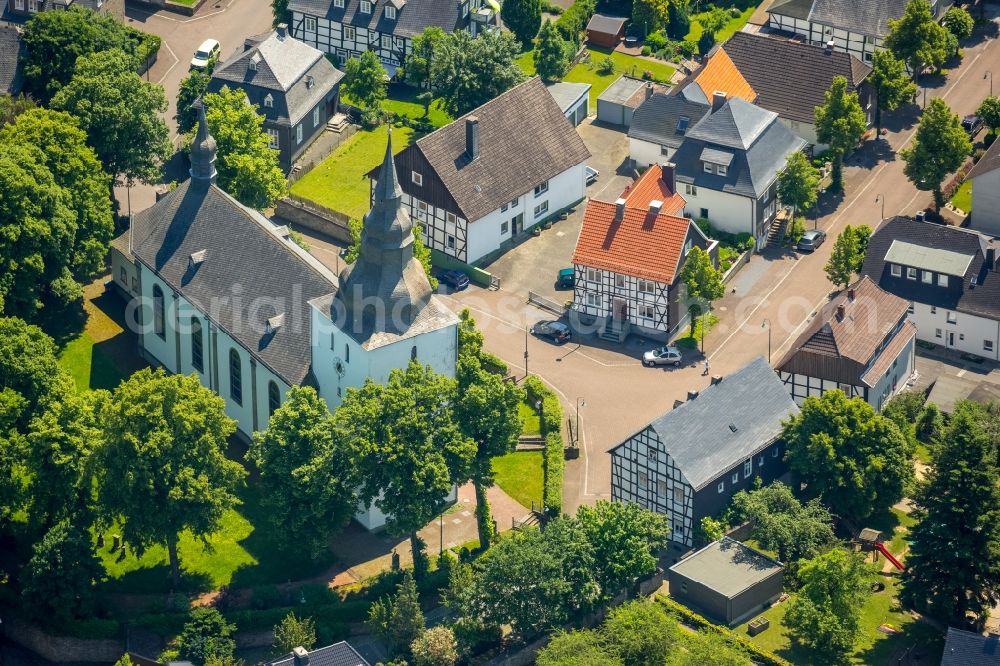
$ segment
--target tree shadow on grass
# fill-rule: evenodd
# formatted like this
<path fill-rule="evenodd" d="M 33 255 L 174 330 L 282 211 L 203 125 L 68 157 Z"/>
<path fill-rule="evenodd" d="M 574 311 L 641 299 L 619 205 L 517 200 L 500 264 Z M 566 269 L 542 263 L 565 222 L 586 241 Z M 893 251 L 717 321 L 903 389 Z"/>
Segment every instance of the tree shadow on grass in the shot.
<path fill-rule="evenodd" d="M 172 591 L 172 584 L 169 564 L 161 563 L 154 566 L 149 566 L 127 572 L 116 578 L 112 578 L 105 581 L 98 587 L 100 591 L 113 594 L 165 594 Z M 182 559 L 181 564 L 181 580 L 175 592 L 196 593 L 209 591 L 213 589 L 212 579 L 209 575 L 201 572 L 192 572 L 184 569 L 184 563 Z"/>

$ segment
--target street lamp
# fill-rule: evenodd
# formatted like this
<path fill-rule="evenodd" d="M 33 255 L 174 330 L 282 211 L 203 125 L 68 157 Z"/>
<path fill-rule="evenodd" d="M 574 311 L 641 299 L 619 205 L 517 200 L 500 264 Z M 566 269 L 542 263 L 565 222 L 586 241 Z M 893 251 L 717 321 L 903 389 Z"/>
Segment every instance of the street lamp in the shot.
<path fill-rule="evenodd" d="M 523 355 L 524 359 L 525 379 L 528 375 L 528 364 L 529 356 L 528 347 L 529 327 L 525 326 L 525 343 L 524 353 Z"/>
<path fill-rule="evenodd" d="M 884 222 L 885 218 L 885 200 L 883 194 L 878 194 L 875 200 L 875 204 L 881 202 L 881 221 Z"/>
<path fill-rule="evenodd" d="M 761 328 L 767 328 L 768 334 L 768 362 L 771 363 L 771 332 L 772 328 L 769 318 L 764 318 L 762 323 Z"/>
<path fill-rule="evenodd" d="M 575 443 L 578 445 L 579 440 L 580 436 L 580 411 L 581 407 L 586 407 L 586 402 L 582 398 L 578 397 L 576 407 L 576 422 L 574 434 Z"/>
<path fill-rule="evenodd" d="M 990 83 L 990 96 L 993 97 L 993 88 L 992 71 L 988 69 L 984 74 L 983 79 L 985 80 L 988 76 Z"/>

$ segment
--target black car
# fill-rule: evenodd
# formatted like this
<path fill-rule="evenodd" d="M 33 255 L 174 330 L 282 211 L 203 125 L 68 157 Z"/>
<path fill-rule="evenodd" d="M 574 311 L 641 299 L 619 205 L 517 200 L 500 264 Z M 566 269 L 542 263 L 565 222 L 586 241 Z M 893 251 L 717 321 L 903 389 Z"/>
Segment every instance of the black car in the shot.
<path fill-rule="evenodd" d="M 964 117 L 961 123 L 964 130 L 971 136 L 975 136 L 983 128 L 984 124 L 983 120 L 976 115 L 972 114 Z"/>
<path fill-rule="evenodd" d="M 439 274 L 439 280 L 456 291 L 462 290 L 468 287 L 470 283 L 469 277 L 459 270 L 446 270 Z"/>
<path fill-rule="evenodd" d="M 530 330 L 532 334 L 536 336 L 550 339 L 557 344 L 563 344 L 571 339 L 571 331 L 567 325 L 557 321 L 541 321 L 532 326 Z"/>

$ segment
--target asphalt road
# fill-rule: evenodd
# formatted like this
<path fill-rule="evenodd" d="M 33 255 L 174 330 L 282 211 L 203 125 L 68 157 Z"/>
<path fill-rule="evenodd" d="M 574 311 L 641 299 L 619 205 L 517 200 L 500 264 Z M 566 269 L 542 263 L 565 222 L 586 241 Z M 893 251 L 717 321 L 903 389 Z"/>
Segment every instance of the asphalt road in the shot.
<path fill-rule="evenodd" d="M 177 93 L 181 82 L 188 74 L 190 60 L 199 45 L 207 38 L 217 39 L 221 43 L 223 59 L 240 47 L 246 37 L 262 33 L 271 28 L 272 12 L 269 0 L 209 0 L 200 8 L 195 16 L 188 17 L 163 10 L 151 12 L 148 7 L 132 2 L 126 2 L 125 15 L 126 23 L 144 31 L 161 36 L 162 43 L 157 62 L 149 72 L 149 79 L 163 85 L 169 106 L 164 116 L 175 144 L 179 143 L 174 119 Z M 133 214 L 150 206 L 155 202 L 155 190 L 152 186 L 136 185 L 131 188 L 131 209 Z M 115 190 L 124 214 L 127 209 L 129 195 L 123 187 Z M 167 166 L 167 180 L 183 178 L 174 162 Z"/>

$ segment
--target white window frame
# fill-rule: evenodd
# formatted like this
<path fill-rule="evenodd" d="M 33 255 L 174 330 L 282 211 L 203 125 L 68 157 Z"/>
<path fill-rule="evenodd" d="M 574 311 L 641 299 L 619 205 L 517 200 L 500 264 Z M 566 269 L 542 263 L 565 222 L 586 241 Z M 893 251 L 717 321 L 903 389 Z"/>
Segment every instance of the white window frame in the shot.
<path fill-rule="evenodd" d="M 685 194 L 689 196 L 697 196 L 697 186 L 690 184 L 685 184 Z"/>
<path fill-rule="evenodd" d="M 422 186 L 423 182 L 422 175 L 421 173 L 415 171 L 411 171 L 411 180 L 414 185 L 418 186 Z"/>
<path fill-rule="evenodd" d="M 673 499 L 674 503 L 679 504 L 684 504 L 684 492 L 683 488 L 677 487 L 673 487 Z"/>
<path fill-rule="evenodd" d="M 264 97 L 263 104 L 265 108 L 273 108 L 273 96 L 269 93 Z"/>
<path fill-rule="evenodd" d="M 317 32 L 317 17 L 306 16 L 303 20 L 303 27 L 305 31 L 312 32 Z"/>
<path fill-rule="evenodd" d="M 519 204 L 519 198 L 515 199 L 510 202 L 510 206 L 512 209 L 517 207 Z"/>
<path fill-rule="evenodd" d="M 507 212 L 509 205 L 508 203 L 505 203 L 501 206 L 500 211 L 502 213 Z"/>
<path fill-rule="evenodd" d="M 732 483 L 735 484 L 739 482 L 739 472 L 737 471 L 732 474 Z"/>
<path fill-rule="evenodd" d="M 748 478 L 752 473 L 752 458 L 747 460 L 744 464 L 744 468 L 743 475 L 744 473 L 744 478 Z"/>
<path fill-rule="evenodd" d="M 890 264 L 890 270 L 892 277 L 902 277 L 902 267 L 897 264 Z"/>
<path fill-rule="evenodd" d="M 953 311 L 948 311 L 946 315 L 946 320 L 948 324 L 957 324 L 957 313 Z"/>
<path fill-rule="evenodd" d="M 393 49 L 392 39 L 392 35 L 382 34 L 380 40 L 380 44 L 383 49 Z"/>
<path fill-rule="evenodd" d="M 501 235 L 507 235 L 509 232 L 509 221 L 506 220 L 501 223 L 500 231 Z"/>
<path fill-rule="evenodd" d="M 939 339 L 943 337 L 942 330 L 943 329 L 937 328 L 935 330 L 935 338 Z"/>
<path fill-rule="evenodd" d="M 396 20 L 396 8 L 390 5 L 385 6 L 385 18 L 388 20 Z"/>
<path fill-rule="evenodd" d="M 921 274 L 921 279 L 923 283 L 928 284 L 933 284 L 934 280 L 934 276 L 933 272 L 924 270 Z"/>
<path fill-rule="evenodd" d="M 360 5 L 360 12 L 366 14 L 371 14 L 372 10 L 372 3 L 368 0 L 361 0 Z"/>
<path fill-rule="evenodd" d="M 596 292 L 586 292 L 586 301 L 588 306 L 602 308 L 602 301 L 601 294 Z"/>
<path fill-rule="evenodd" d="M 717 168 L 717 174 L 721 176 L 723 176 L 727 175 L 727 167 L 724 165 L 718 165 Z"/>
<path fill-rule="evenodd" d="M 993 340 L 988 339 L 984 339 L 983 344 L 983 350 L 992 353 L 994 350 L 994 344 Z"/>
<path fill-rule="evenodd" d="M 911 301 L 908 306 L 907 311 L 908 314 L 914 314 L 915 307 L 913 302 Z"/>
<path fill-rule="evenodd" d="M 352 26 L 343 26 L 343 40 L 356 41 L 356 28 Z"/>
<path fill-rule="evenodd" d="M 651 304 L 640 304 L 638 308 L 638 316 L 643 319 L 651 321 L 655 320 L 655 306 Z"/>
<path fill-rule="evenodd" d="M 639 488 L 648 489 L 649 478 L 647 473 L 644 471 L 639 471 L 637 476 Z"/>
<path fill-rule="evenodd" d="M 599 269 L 587 267 L 586 272 L 586 277 L 587 281 L 594 282 L 602 282 L 602 275 Z"/>
<path fill-rule="evenodd" d="M 931 314 L 935 314 L 937 313 L 937 309 L 936 306 L 930 306 L 930 312 Z"/>
<path fill-rule="evenodd" d="M 717 492 L 722 495 L 725 491 L 725 483 L 724 481 L 720 481 L 717 486 Z"/>
<path fill-rule="evenodd" d="M 334 0 L 334 7 L 337 8 L 344 8 L 344 0 Z"/>
<path fill-rule="evenodd" d="M 24 9 L 24 0 L 15 0 L 15 9 L 18 11 L 23 11 Z"/>
<path fill-rule="evenodd" d="M 446 235 L 446 245 L 448 249 L 455 249 L 456 243 L 454 235 Z"/>
<path fill-rule="evenodd" d="M 615 277 L 615 287 L 622 289 L 626 287 L 626 280 L 624 275 L 616 272 Z"/>
<path fill-rule="evenodd" d="M 949 287 L 949 276 L 945 274 L 939 274 L 937 283 L 939 287 Z"/>
<path fill-rule="evenodd" d="M 708 174 L 714 173 L 713 165 L 712 164 L 708 162 L 704 162 L 703 165 L 703 169 L 705 173 L 710 173 Z"/>
<path fill-rule="evenodd" d="M 280 149 L 280 134 L 278 130 L 271 128 L 266 128 L 266 132 L 268 136 L 268 147 L 272 149 Z"/>
<path fill-rule="evenodd" d="M 453 224 L 457 224 L 457 217 L 454 213 L 448 212 L 446 212 L 446 222 Z"/>
<path fill-rule="evenodd" d="M 423 201 L 417 199 L 416 217 L 421 220 L 425 219 L 427 211 L 427 204 Z"/>
<path fill-rule="evenodd" d="M 539 184 L 534 187 L 534 195 L 536 198 L 547 192 L 549 188 L 549 181 L 547 180 Z"/>
<path fill-rule="evenodd" d="M 651 294 L 655 293 L 655 284 L 653 281 L 642 279 L 637 280 L 637 291 L 640 293 L 646 293 Z"/>
<path fill-rule="evenodd" d="M 549 209 L 549 204 L 548 199 L 539 204 L 534 207 L 534 218 L 537 219 L 543 216 L 548 213 Z"/>
<path fill-rule="evenodd" d="M 915 281 L 917 278 L 917 269 L 912 267 L 907 267 L 906 272 L 906 279 Z"/>
<path fill-rule="evenodd" d="M 296 144 L 298 145 L 302 143 L 303 139 L 303 133 L 302 124 L 300 123 L 296 125 L 295 135 L 296 137 Z"/>
<path fill-rule="evenodd" d="M 318 128 L 320 121 L 320 110 L 319 105 L 313 109 L 313 126 Z"/>

